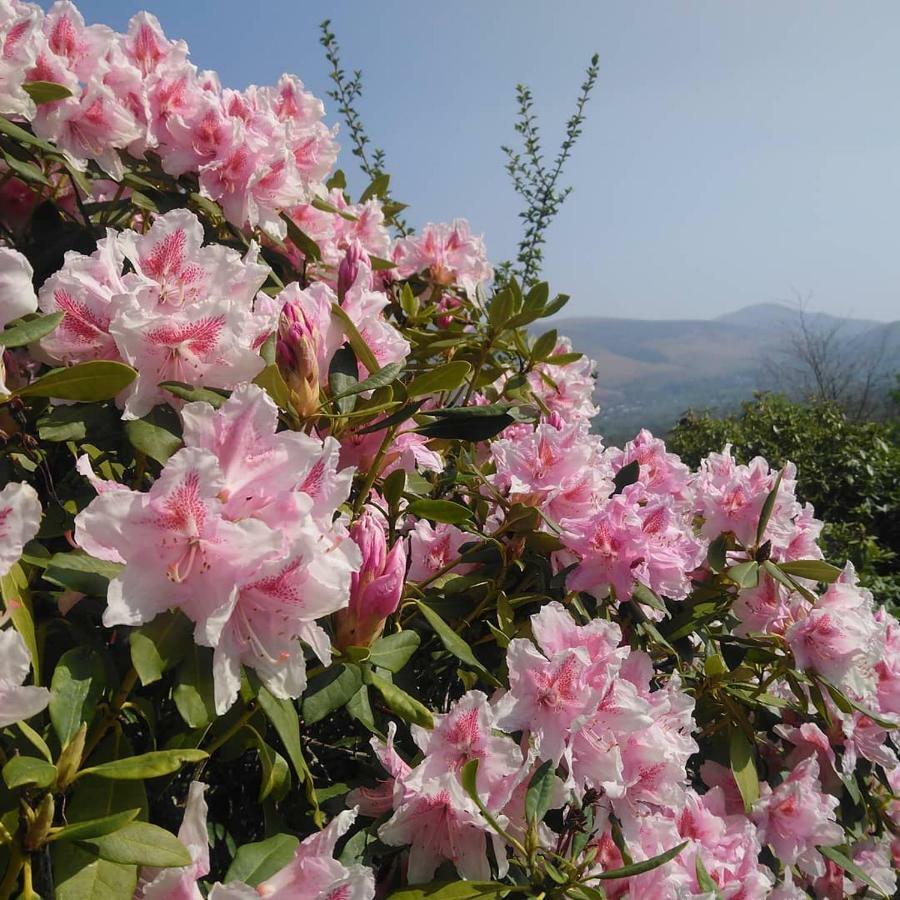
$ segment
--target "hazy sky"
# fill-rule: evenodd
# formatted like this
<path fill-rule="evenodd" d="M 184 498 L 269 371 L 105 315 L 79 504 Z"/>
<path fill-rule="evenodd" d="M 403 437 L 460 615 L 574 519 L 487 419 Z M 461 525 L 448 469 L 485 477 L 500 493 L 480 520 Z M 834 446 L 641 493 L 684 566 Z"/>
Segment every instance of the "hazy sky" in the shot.
<path fill-rule="evenodd" d="M 887 320 L 900 318 L 900 8 L 896 0 L 733 0 L 460 0 L 450 3 L 397 0 L 326 2 L 319 0 L 79 0 L 86 18 L 123 29 L 132 12 L 146 7 L 158 15 L 169 36 L 186 38 L 197 66 L 217 69 L 228 86 L 273 82 L 283 70 L 294 72 L 323 99 L 328 83 L 316 25 L 330 16 L 348 68 L 364 69 L 363 117 L 375 143 L 385 148 L 396 197 L 410 203 L 413 224 L 465 216 L 485 237 L 494 260 L 512 256 L 519 234 L 518 201 L 506 177 L 499 145 L 513 140 L 514 85 L 521 80 L 533 87 L 548 149 L 556 144 L 592 50 L 601 56 L 601 70 L 584 133 L 565 178 L 576 187 L 549 235 L 545 273 L 554 288 L 572 294 L 569 313 L 661 318 L 708 317 L 752 303 L 791 298 L 792 291 L 811 292 L 815 309 Z M 346 171 L 354 166 L 348 150 L 341 160 Z"/>

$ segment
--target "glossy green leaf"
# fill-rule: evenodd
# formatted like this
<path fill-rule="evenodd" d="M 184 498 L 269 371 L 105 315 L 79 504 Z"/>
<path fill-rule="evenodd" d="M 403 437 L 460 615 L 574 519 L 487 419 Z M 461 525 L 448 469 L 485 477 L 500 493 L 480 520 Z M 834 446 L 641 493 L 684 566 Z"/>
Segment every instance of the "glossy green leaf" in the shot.
<path fill-rule="evenodd" d="M 468 520 L 472 517 L 472 511 L 463 505 L 447 500 L 417 499 L 410 502 L 407 511 L 410 515 L 431 520 L 440 523 L 459 524 Z"/>
<path fill-rule="evenodd" d="M 62 100 L 72 96 L 71 90 L 65 86 L 59 83 L 43 81 L 34 81 L 22 84 L 22 88 L 26 91 L 36 105 L 41 105 Z"/>
<path fill-rule="evenodd" d="M 163 410 L 168 410 L 168 407 L 156 407 L 146 418 L 125 421 L 125 430 L 129 440 L 134 448 L 164 466 L 168 460 L 182 445 L 181 437 L 166 426 Z"/>
<path fill-rule="evenodd" d="M 760 788 L 754 757 L 754 750 L 743 730 L 737 724 L 730 724 L 729 729 L 729 754 L 731 770 L 737 784 L 746 809 L 749 813 L 752 806 L 759 798 Z"/>
<path fill-rule="evenodd" d="M 63 654 L 58 661 L 52 677 L 49 711 L 51 721 L 61 744 L 65 745 L 79 730 L 83 721 L 90 726 L 96 714 L 98 702 L 106 685 L 106 670 L 102 655 L 96 650 L 86 647 L 76 647 Z"/>
<path fill-rule="evenodd" d="M 137 867 L 133 865 L 121 865 L 98 858 L 97 854 L 82 846 L 69 842 L 54 846 L 52 856 L 55 887 L 55 900 L 132 900 L 137 883 Z"/>
<path fill-rule="evenodd" d="M 420 643 L 420 637 L 415 631 L 405 630 L 400 632 L 382 637 L 374 643 L 370 649 L 368 660 L 372 665 L 385 669 L 393 673 L 398 672 L 403 668 L 417 649 Z"/>
<path fill-rule="evenodd" d="M 389 895 L 388 900 L 494 900 L 494 898 L 502 898 L 517 890 L 516 886 L 498 882 L 465 880 L 452 882 L 436 882 L 402 889 Z"/>
<path fill-rule="evenodd" d="M 27 345 L 52 333 L 57 327 L 64 316 L 65 312 L 57 312 L 45 316 L 41 316 L 22 321 L 0 333 L 0 345 L 8 349 Z"/>
<path fill-rule="evenodd" d="M 813 580 L 818 582 L 833 583 L 840 577 L 841 573 L 840 569 L 822 560 L 796 560 L 777 564 L 779 569 L 791 576 Z"/>
<path fill-rule="evenodd" d="M 132 662 L 144 686 L 159 680 L 165 672 L 177 666 L 192 647 L 192 624 L 181 611 L 175 610 L 161 614 L 145 625 L 132 631 L 129 636 Z"/>
<path fill-rule="evenodd" d="M 288 864 L 293 857 L 299 842 L 298 838 L 291 834 L 281 833 L 262 841 L 243 845 L 237 851 L 224 879 L 225 883 L 239 881 L 253 887 L 266 880 Z"/>
<path fill-rule="evenodd" d="M 227 395 L 212 389 L 193 387 L 178 381 L 161 382 L 159 386 L 175 396 L 189 402 L 207 402 L 215 408 L 221 407 L 227 399 Z"/>
<path fill-rule="evenodd" d="M 117 813 L 101 818 L 68 824 L 53 832 L 50 841 L 66 841 L 81 840 L 103 836 L 117 830 L 133 821 L 140 814 L 140 809 L 133 809 Z"/>
<path fill-rule="evenodd" d="M 172 833 L 158 826 L 144 822 L 132 822 L 111 833 L 89 838 L 81 839 L 79 843 L 88 845 L 99 857 L 113 863 L 138 865 L 159 868 L 182 867 L 190 864 L 191 858 L 189 851 Z"/>
<path fill-rule="evenodd" d="M 57 767 L 43 759 L 18 755 L 13 757 L 3 766 L 2 773 L 3 779 L 7 787 L 11 790 L 25 786 L 44 788 L 51 786 L 57 779 Z"/>
<path fill-rule="evenodd" d="M 213 652 L 209 648 L 197 646 L 192 640 L 176 672 L 176 685 L 173 692 L 173 699 L 182 718 L 190 728 L 203 728 L 216 718 L 215 699 L 215 692 L 212 669 L 213 663 Z"/>
<path fill-rule="evenodd" d="M 416 724 L 429 729 L 433 728 L 434 723 L 431 712 L 419 701 L 400 688 L 374 674 L 369 673 L 366 680 L 377 690 L 388 707 L 403 720 L 411 724 Z"/>
<path fill-rule="evenodd" d="M 645 860 L 617 869 L 590 876 L 590 879 L 607 880 L 626 878 L 645 873 L 665 864 L 679 855 L 691 841 L 685 841 L 663 853 Z"/>
<path fill-rule="evenodd" d="M 446 649 L 457 658 L 473 668 L 489 683 L 495 686 L 499 686 L 499 681 L 478 661 L 469 645 L 447 625 L 438 613 L 422 601 L 417 600 L 416 603 L 421 613 Z"/>
<path fill-rule="evenodd" d="M 362 685 L 362 677 L 359 667 L 354 665 L 344 665 L 330 678 L 321 688 L 312 684 L 304 695 L 302 708 L 304 721 L 308 724 L 313 724 L 325 718 L 336 710 L 344 706 Z"/>
<path fill-rule="evenodd" d="M 463 384 L 471 371 L 471 365 L 464 361 L 453 361 L 427 371 L 415 377 L 407 386 L 407 395 L 411 398 L 420 397 L 439 392 L 455 390 Z"/>
<path fill-rule="evenodd" d="M 138 373 L 132 368 L 122 363 L 109 360 L 97 360 L 82 363 L 66 368 L 52 370 L 24 387 L 14 392 L 18 397 L 41 397 L 86 402 L 98 402 L 112 399 L 132 382 Z"/>
<path fill-rule="evenodd" d="M 209 756 L 206 752 L 198 749 L 178 749 L 172 750 L 152 751 L 144 754 L 111 761 L 83 769 L 78 774 L 78 779 L 88 775 L 109 779 L 130 781 L 154 778 L 174 773 L 186 764 L 201 762 Z"/>
<path fill-rule="evenodd" d="M 94 596 L 105 597 L 109 582 L 118 575 L 123 567 L 119 564 L 97 559 L 79 551 L 71 551 L 52 555 L 42 575 L 45 580 L 61 587 Z"/>
<path fill-rule="evenodd" d="M 552 760 L 546 760 L 536 770 L 529 783 L 525 798 L 525 807 L 526 821 L 530 823 L 541 823 L 551 806 L 556 781 L 555 766 Z"/>
<path fill-rule="evenodd" d="M 614 494 L 620 494 L 628 486 L 637 482 L 640 475 L 640 464 L 637 460 L 633 460 L 620 468 L 614 477 Z"/>
<path fill-rule="evenodd" d="M 821 854 L 831 860 L 849 875 L 865 884 L 874 890 L 878 896 L 885 898 L 890 897 L 872 879 L 868 874 L 847 855 L 839 849 L 834 847 L 819 846 L 818 849 Z"/>

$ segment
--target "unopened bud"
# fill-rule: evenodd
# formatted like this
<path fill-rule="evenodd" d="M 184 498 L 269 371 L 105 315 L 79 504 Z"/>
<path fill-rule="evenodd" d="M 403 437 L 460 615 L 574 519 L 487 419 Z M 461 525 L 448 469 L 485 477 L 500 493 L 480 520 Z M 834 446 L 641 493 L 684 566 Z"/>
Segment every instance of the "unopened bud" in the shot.
<path fill-rule="evenodd" d="M 387 616 L 396 611 L 400 601 L 406 572 L 407 557 L 404 543 L 399 539 L 389 550 L 383 521 L 367 511 L 351 526 L 350 535 L 361 551 L 362 559 L 360 570 L 351 576 L 351 592 L 349 606 L 336 614 L 335 646 L 342 650 L 349 646 L 367 647 L 380 636 Z"/>
<path fill-rule="evenodd" d="M 348 248 L 344 257 L 339 264 L 337 282 L 337 293 L 339 302 L 343 301 L 345 295 L 354 285 L 358 277 L 361 264 L 369 265 L 368 254 L 358 241 L 354 241 Z"/>
<path fill-rule="evenodd" d="M 78 732 L 70 739 L 62 750 L 57 763 L 57 785 L 60 792 L 64 792 L 74 779 L 80 767 L 82 758 L 84 752 L 87 724 L 83 722 Z"/>
<path fill-rule="evenodd" d="M 319 371 L 312 329 L 303 311 L 293 304 L 286 304 L 282 311 L 276 344 L 276 363 L 289 390 L 293 408 L 302 419 L 313 415 L 319 404 Z"/>

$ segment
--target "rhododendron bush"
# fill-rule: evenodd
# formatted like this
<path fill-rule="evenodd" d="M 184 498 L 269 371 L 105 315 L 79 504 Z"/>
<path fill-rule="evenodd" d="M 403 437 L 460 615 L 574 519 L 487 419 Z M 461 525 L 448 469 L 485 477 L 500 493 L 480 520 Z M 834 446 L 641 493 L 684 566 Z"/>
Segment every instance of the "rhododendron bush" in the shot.
<path fill-rule="evenodd" d="M 75 6 L 0 0 L 0 438 L 0 765 L 0 898 L 318 898 L 681 897 L 747 898 L 894 894 L 900 846 L 896 726 L 900 719 L 900 627 L 857 582 L 853 569 L 824 562 L 817 543 L 822 524 L 796 494 L 795 468 L 739 463 L 719 446 L 692 471 L 646 430 L 618 449 L 591 433 L 593 369 L 562 336 L 528 330 L 564 306 L 544 285 L 495 280 L 482 242 L 461 220 L 391 237 L 399 210 L 381 176 L 354 202 L 336 165 L 338 146 L 321 104 L 291 75 L 271 87 L 225 88 L 144 12 L 122 34 L 84 22 Z"/>

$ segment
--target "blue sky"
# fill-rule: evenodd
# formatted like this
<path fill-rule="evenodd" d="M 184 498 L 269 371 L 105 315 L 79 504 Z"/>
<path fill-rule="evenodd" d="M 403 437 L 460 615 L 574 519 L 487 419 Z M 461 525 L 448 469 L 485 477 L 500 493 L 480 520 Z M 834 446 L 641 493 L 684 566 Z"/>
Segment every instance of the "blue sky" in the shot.
<path fill-rule="evenodd" d="M 900 316 L 900 4 L 890 0 L 849 3 L 844 0 L 556 0 L 457 0 L 453 3 L 383 0 L 377 3 L 310 0 L 80 0 L 84 17 L 123 29 L 134 10 L 150 8 L 171 36 L 186 38 L 199 68 L 216 68 L 228 86 L 273 82 L 283 70 L 294 72 L 323 99 L 328 84 L 316 25 L 330 16 L 348 67 L 364 69 L 363 117 L 375 143 L 385 148 L 396 197 L 410 203 L 413 224 L 465 216 L 485 237 L 493 260 L 512 255 L 519 235 L 518 202 L 507 179 L 499 146 L 513 139 L 514 85 L 523 80 L 533 88 L 548 148 L 558 140 L 591 52 L 600 52 L 601 69 L 584 134 L 565 177 L 576 188 L 549 234 L 544 274 L 554 288 L 572 294 L 568 313 L 660 318 L 709 317 L 752 303 L 791 299 L 792 292 L 811 293 L 816 310 L 890 320 Z M 347 151 L 341 162 L 349 172 L 354 160 Z"/>

